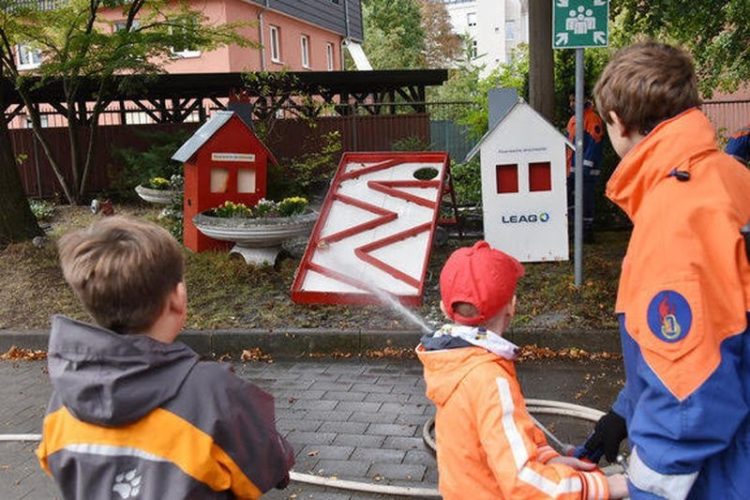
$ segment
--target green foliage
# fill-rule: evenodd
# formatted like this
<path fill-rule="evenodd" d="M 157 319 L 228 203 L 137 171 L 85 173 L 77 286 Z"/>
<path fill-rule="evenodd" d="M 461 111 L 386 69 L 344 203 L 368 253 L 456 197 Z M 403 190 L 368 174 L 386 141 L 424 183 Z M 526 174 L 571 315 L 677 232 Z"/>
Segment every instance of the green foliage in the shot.
<path fill-rule="evenodd" d="M 451 172 L 458 205 L 471 205 L 480 206 L 482 190 L 481 183 L 481 174 L 479 154 L 467 163 L 454 163 L 451 167 Z"/>
<path fill-rule="evenodd" d="M 253 209 L 242 203 L 236 203 L 228 201 L 210 211 L 211 215 L 224 218 L 265 218 L 288 217 L 301 214 L 305 212 L 308 206 L 308 199 L 301 197 L 290 197 L 277 202 L 271 200 L 261 199 Z"/>
<path fill-rule="evenodd" d="M 172 199 L 171 205 L 162 210 L 159 216 L 159 220 L 176 239 L 181 242 L 183 241 L 183 225 L 184 221 L 183 214 L 183 202 L 184 180 L 183 175 L 172 175 L 169 180 L 169 184 L 168 188 L 177 193 Z"/>
<path fill-rule="evenodd" d="M 56 209 L 54 204 L 44 200 L 30 200 L 29 205 L 32 212 L 36 219 L 41 222 L 44 221 L 48 221 L 54 216 Z"/>
<path fill-rule="evenodd" d="M 252 209 L 243 203 L 235 203 L 231 201 L 226 201 L 212 210 L 212 215 L 217 217 L 226 218 L 247 218 L 252 217 L 253 213 Z"/>
<path fill-rule="evenodd" d="M 450 71 L 448 81 L 433 94 L 430 100 L 442 102 L 466 101 L 468 105 L 460 107 L 448 107 L 433 114 L 432 119 L 452 120 L 460 124 L 468 126 L 471 135 L 475 140 L 480 138 L 487 132 L 489 111 L 488 93 L 491 88 L 515 88 L 521 96 L 527 95 L 528 85 L 528 52 L 526 46 L 521 46 L 514 53 L 509 63 L 500 65 L 483 78 L 480 75 L 484 67 L 475 65 L 471 60 L 458 68 Z"/>
<path fill-rule="evenodd" d="M 145 187 L 158 190 L 168 190 L 170 186 L 170 183 L 168 179 L 161 177 L 152 177 L 145 183 Z"/>
<path fill-rule="evenodd" d="M 425 67 L 425 33 L 423 28 L 419 0 L 363 0 L 362 5 L 363 20 L 365 35 L 364 49 L 374 69 L 415 69 Z"/>
<path fill-rule="evenodd" d="M 402 138 L 395 141 L 391 144 L 391 151 L 425 151 L 430 149 L 430 144 L 417 136 L 409 136 Z"/>
<path fill-rule="evenodd" d="M 611 40 L 614 47 L 624 46 L 645 35 L 661 41 L 683 44 L 695 57 L 701 90 L 705 96 L 710 97 L 716 88 L 732 92 L 743 82 L 750 80 L 750 52 L 747 47 L 750 36 L 750 3 L 746 0 L 709 0 L 688 3 L 676 0 L 651 0 L 644 6 L 643 0 L 622 0 L 612 3 L 611 14 L 613 20 Z"/>
<path fill-rule="evenodd" d="M 318 150 L 312 153 L 306 153 L 294 158 L 283 159 L 278 166 L 268 164 L 268 196 L 272 199 L 276 199 L 314 192 L 329 182 L 337 166 L 342 148 L 340 131 L 333 131 L 319 136 L 313 133 L 306 135 L 306 150 Z"/>
<path fill-rule="evenodd" d="M 283 199 L 282 201 L 278 203 L 277 208 L 278 212 L 281 217 L 289 217 L 295 215 L 303 214 L 308 206 L 308 200 L 305 198 L 297 196 Z"/>
<path fill-rule="evenodd" d="M 165 132 L 159 131 L 151 132 L 137 132 L 139 136 L 148 141 L 149 145 L 146 149 L 141 151 L 131 148 L 113 148 L 113 157 L 117 163 L 122 165 L 121 169 L 112 173 L 112 184 L 115 189 L 130 193 L 136 185 L 142 184 L 155 189 L 167 189 L 168 180 L 174 175 L 182 175 L 182 163 L 171 160 L 172 156 L 191 135 L 188 131 Z M 158 187 L 149 185 L 154 178 L 161 178 L 165 181 Z"/>
<path fill-rule="evenodd" d="M 158 74 L 177 54 L 173 53 L 174 47 L 208 51 L 229 44 L 257 46 L 238 32 L 249 25 L 245 22 L 220 24 L 208 23 L 202 12 L 193 9 L 189 1 L 151 0 L 114 1 L 90 0 L 68 0 L 59 2 L 0 0 L 0 73 L 14 85 L 29 113 L 32 125 L 61 187 L 70 203 L 79 201 L 85 191 L 92 164 L 96 144 L 90 143 L 98 126 L 98 118 L 112 93 L 149 84 L 144 76 Z M 66 151 L 74 168 L 71 177 L 63 175 L 60 160 L 50 146 L 42 129 L 39 106 L 35 106 L 29 76 L 40 76 L 42 86 L 50 79 L 60 81 L 63 92 L 61 103 L 65 105 L 70 148 Z M 31 71 L 19 71 L 15 50 L 18 44 L 41 52 L 41 65 Z M 94 100 L 84 110 L 80 103 L 92 87 Z M 108 6 L 119 12 L 116 23 L 104 14 Z M 82 123 L 78 116 L 89 112 L 91 118 Z M 89 134 L 79 133 L 82 127 L 90 127 Z M 120 88 L 116 88 L 114 75 L 118 75 Z"/>
<path fill-rule="evenodd" d="M 257 204 L 254 211 L 253 215 L 257 217 L 266 217 L 271 215 L 274 210 L 276 206 L 275 201 L 265 199 L 261 199 Z"/>

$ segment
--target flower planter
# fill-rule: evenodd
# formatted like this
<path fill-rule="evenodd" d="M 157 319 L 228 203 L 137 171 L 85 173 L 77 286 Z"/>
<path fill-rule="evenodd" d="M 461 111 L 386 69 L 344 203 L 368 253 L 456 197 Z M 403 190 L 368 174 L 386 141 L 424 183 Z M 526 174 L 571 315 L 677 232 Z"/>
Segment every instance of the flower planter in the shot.
<path fill-rule="evenodd" d="M 172 204 L 174 200 L 179 198 L 182 194 L 182 191 L 172 190 L 164 190 L 149 188 L 141 185 L 137 185 L 135 190 L 140 197 L 144 200 L 151 203 L 166 205 Z"/>
<path fill-rule="evenodd" d="M 285 241 L 309 235 L 319 215 L 315 210 L 304 214 L 288 217 L 259 218 L 217 217 L 200 213 L 193 218 L 193 222 L 198 230 L 206 236 L 217 240 L 234 242 L 235 246 L 229 252 L 241 255 L 248 264 L 263 265 L 273 265 Z"/>

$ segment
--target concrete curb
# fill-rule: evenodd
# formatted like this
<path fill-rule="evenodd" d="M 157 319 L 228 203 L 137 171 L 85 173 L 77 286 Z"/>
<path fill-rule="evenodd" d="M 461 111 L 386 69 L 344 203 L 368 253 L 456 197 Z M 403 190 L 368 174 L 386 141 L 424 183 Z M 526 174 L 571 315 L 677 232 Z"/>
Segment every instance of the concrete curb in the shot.
<path fill-rule="evenodd" d="M 345 352 L 357 355 L 373 350 L 381 350 L 387 347 L 406 349 L 415 347 L 422 334 L 416 330 L 387 331 L 359 330 L 287 329 L 271 331 L 260 329 L 218 329 L 220 330 L 185 331 L 178 338 L 200 354 L 205 356 L 226 354 L 239 355 L 244 349 L 258 348 L 275 358 L 297 358 L 311 353 L 320 354 L 333 354 L 337 352 Z M 619 334 L 617 330 L 576 330 L 554 331 L 535 329 L 513 329 L 505 335 L 508 339 L 519 345 L 535 344 L 553 349 L 568 347 L 577 347 L 590 352 L 620 352 Z M 40 330 L 0 330 L 0 354 L 15 346 L 35 350 L 47 350 L 49 332 Z"/>

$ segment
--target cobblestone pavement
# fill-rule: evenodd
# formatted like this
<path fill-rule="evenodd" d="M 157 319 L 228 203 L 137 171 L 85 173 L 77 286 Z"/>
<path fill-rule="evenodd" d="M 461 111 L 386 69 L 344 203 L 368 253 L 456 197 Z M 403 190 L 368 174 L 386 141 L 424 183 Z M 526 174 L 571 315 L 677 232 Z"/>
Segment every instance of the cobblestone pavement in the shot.
<path fill-rule="evenodd" d="M 424 395 L 421 366 L 414 360 L 325 360 L 235 363 L 235 370 L 238 375 L 257 384 L 275 396 L 277 426 L 295 448 L 298 456 L 294 471 L 371 483 L 437 487 L 436 462 L 421 438 L 423 425 L 434 415 L 434 409 Z M 526 396 L 575 402 L 605 410 L 614 398 L 622 378 L 621 361 L 597 362 L 547 361 L 521 363 L 519 371 Z M 50 389 L 47 379 L 45 362 L 5 362 L 0 363 L 0 434 L 39 433 Z M 55 486 L 40 470 L 33 452 L 36 443 L 0 442 L 0 500 L 60 498 Z M 386 497 L 355 493 L 292 483 L 287 490 L 270 492 L 264 499 L 361 499 Z"/>

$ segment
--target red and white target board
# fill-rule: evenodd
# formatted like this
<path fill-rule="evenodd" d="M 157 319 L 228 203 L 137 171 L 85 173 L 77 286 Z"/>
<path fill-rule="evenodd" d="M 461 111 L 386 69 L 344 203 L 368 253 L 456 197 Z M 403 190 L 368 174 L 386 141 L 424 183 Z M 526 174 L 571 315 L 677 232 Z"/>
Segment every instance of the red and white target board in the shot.
<path fill-rule="evenodd" d="M 291 294 L 296 303 L 351 304 L 381 303 L 376 291 L 384 290 L 407 305 L 421 305 L 424 282 L 449 164 L 448 154 L 443 152 L 377 152 L 373 153 L 345 153 L 342 157 L 293 283 Z"/>

